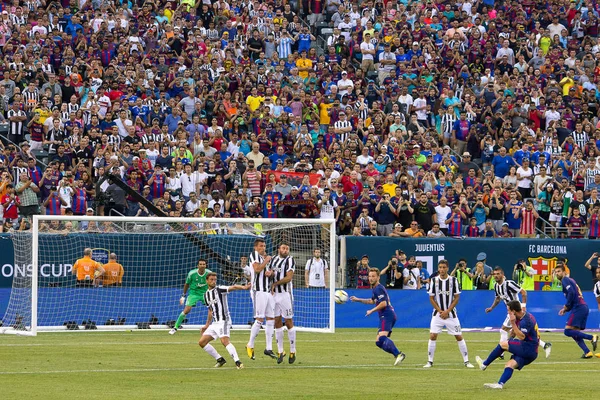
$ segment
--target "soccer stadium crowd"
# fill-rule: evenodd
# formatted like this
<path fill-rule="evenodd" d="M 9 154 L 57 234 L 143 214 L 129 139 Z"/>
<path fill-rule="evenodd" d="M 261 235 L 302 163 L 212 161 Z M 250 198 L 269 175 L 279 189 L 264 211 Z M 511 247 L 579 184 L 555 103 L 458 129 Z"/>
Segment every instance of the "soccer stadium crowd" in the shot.
<path fill-rule="evenodd" d="M 533 237 L 543 232 L 554 237 L 600 237 L 600 180 L 598 92 L 598 2 L 590 0 L 365 1 L 317 0 L 290 1 L 224 0 L 68 1 L 4 0 L 0 17 L 0 119 L 6 126 L 0 157 L 0 199 L 5 229 L 27 229 L 32 214 L 118 215 L 147 216 L 156 213 L 118 185 L 117 177 L 168 216 L 300 218 L 338 217 L 338 234 L 410 237 Z"/>

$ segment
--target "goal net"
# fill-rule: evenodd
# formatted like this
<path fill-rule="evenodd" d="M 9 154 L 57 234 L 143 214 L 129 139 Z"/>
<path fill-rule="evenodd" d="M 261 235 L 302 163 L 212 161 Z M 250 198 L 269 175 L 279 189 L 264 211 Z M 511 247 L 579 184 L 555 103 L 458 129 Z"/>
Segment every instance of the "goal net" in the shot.
<path fill-rule="evenodd" d="M 34 216 L 31 232 L 15 232 L 12 236 L 15 260 L 11 297 L 1 321 L 0 333 L 35 335 L 38 331 L 164 329 L 171 328 L 184 308 L 179 302 L 187 274 L 197 267 L 199 258 L 207 260 L 209 270 L 218 273 L 218 285 L 246 284 L 243 269 L 258 237 L 266 241 L 268 255 L 276 256 L 279 244 L 286 243 L 295 262 L 293 285 L 294 324 L 301 330 L 334 332 L 333 294 L 335 286 L 335 221 L 313 220 L 252 219 L 218 219 Z M 228 296 L 233 328 L 249 328 L 254 316 L 250 291 L 235 291 Z M 305 269 L 316 248 L 330 267 L 328 288 L 306 288 Z M 204 325 L 207 315 L 206 307 L 200 303 L 186 316 L 181 329 L 196 329 Z M 73 274 L 73 265 L 84 256 L 85 249 L 91 250 L 91 259 L 99 263 L 104 271 L 84 271 L 81 267 Z"/>

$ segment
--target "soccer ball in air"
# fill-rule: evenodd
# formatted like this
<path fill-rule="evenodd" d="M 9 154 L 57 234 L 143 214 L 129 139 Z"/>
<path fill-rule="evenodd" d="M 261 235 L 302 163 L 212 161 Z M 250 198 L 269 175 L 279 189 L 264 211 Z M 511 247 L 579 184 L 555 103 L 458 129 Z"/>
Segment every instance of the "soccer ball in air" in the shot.
<path fill-rule="evenodd" d="M 341 290 L 337 290 L 335 293 L 335 302 L 338 304 L 342 304 L 347 302 L 348 300 L 348 295 L 345 291 Z"/>

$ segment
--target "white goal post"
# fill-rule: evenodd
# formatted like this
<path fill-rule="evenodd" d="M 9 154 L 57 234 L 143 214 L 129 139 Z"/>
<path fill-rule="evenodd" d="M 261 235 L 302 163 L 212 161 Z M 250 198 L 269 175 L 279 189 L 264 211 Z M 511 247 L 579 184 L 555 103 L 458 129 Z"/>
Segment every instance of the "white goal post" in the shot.
<path fill-rule="evenodd" d="M 217 273 L 219 285 L 243 284 L 247 279 L 243 272 L 244 257 L 249 257 L 256 238 L 263 238 L 267 245 L 267 255 L 275 256 L 281 243 L 288 244 L 295 263 L 293 286 L 294 325 L 300 330 L 316 332 L 335 332 L 334 295 L 337 269 L 335 221 L 318 219 L 194 218 L 51 216 L 35 215 L 31 222 L 31 231 L 12 232 L 15 261 L 10 299 L 0 324 L 0 333 L 32 336 L 45 331 L 64 331 L 170 329 L 183 309 L 179 302 L 187 274 L 196 267 L 199 259 L 207 260 L 209 270 Z M 250 291 L 235 291 L 229 295 L 229 306 L 234 329 L 249 329 L 253 316 L 253 306 Z M 317 248 L 329 268 L 327 288 L 307 288 L 305 272 Z M 207 308 L 200 302 L 186 316 L 181 329 L 198 329 L 206 323 Z M 72 267 L 78 259 L 83 259 L 85 249 L 91 250 L 92 270 L 78 268 L 75 274 Z"/>

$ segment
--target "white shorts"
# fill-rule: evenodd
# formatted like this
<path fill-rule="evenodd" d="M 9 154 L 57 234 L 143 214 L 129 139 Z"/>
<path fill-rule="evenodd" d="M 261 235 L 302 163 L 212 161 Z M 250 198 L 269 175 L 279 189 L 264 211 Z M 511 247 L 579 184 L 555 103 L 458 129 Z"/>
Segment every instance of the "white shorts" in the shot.
<path fill-rule="evenodd" d="M 214 322 L 204 331 L 203 335 L 207 335 L 213 337 L 213 339 L 218 339 L 222 337 L 229 337 L 230 335 L 231 325 L 229 321 L 225 322 L 224 320 L 219 322 Z"/>
<path fill-rule="evenodd" d="M 44 151 L 43 142 L 39 142 L 31 140 L 30 143 L 30 150 L 35 151 L 39 151 L 37 150 Z"/>
<path fill-rule="evenodd" d="M 274 318 L 274 297 L 268 292 L 254 291 L 254 318 Z"/>
<path fill-rule="evenodd" d="M 511 324 L 509 315 L 507 313 L 507 316 L 503 323 L 503 327 L 510 328 L 512 328 L 512 324 Z"/>
<path fill-rule="evenodd" d="M 549 221 L 552 222 L 560 222 L 562 219 L 562 215 L 551 213 L 549 217 Z"/>
<path fill-rule="evenodd" d="M 438 334 L 441 333 L 443 328 L 447 328 L 447 333 L 453 336 L 457 336 L 462 334 L 459 318 L 452 318 L 450 317 L 446 319 L 443 319 L 438 315 L 432 317 L 430 325 L 430 333 Z"/>
<path fill-rule="evenodd" d="M 288 291 L 283 293 L 274 293 L 275 313 L 275 317 L 282 317 L 285 319 L 292 319 L 294 315 L 293 310 L 293 300 L 291 295 Z"/>

